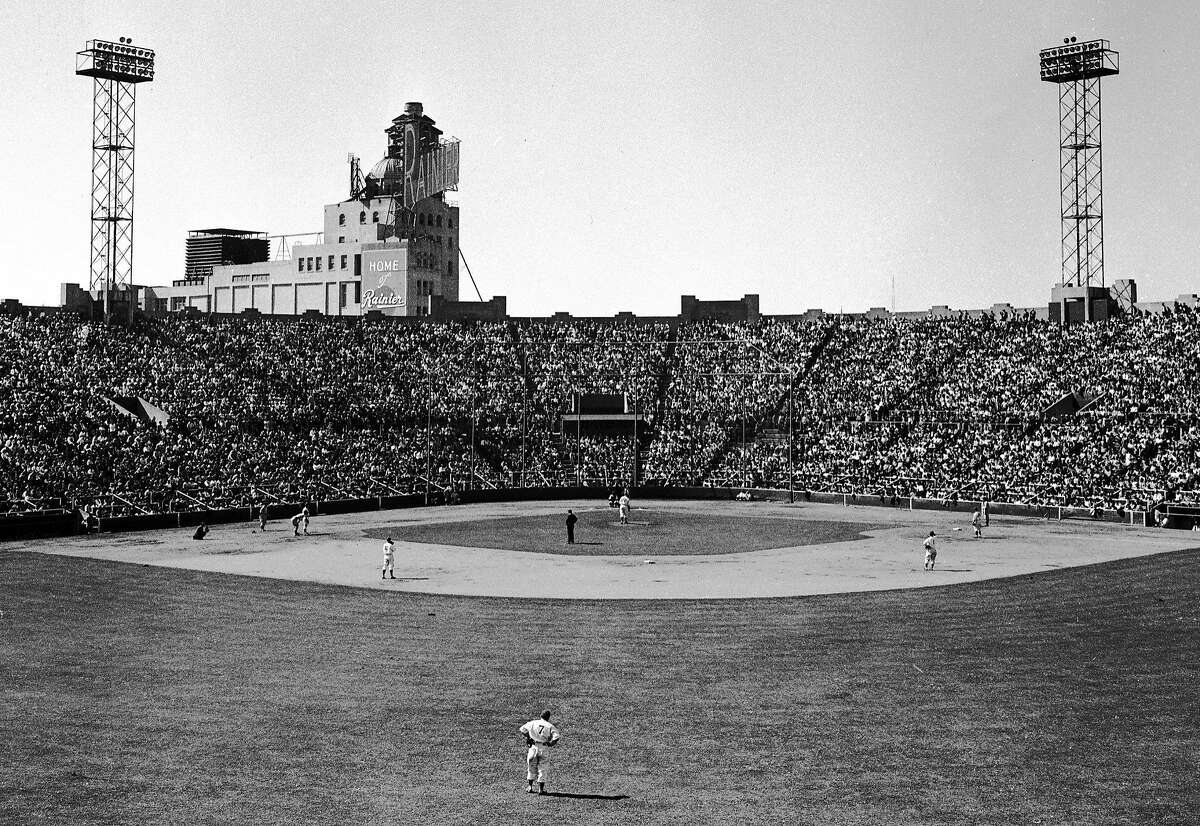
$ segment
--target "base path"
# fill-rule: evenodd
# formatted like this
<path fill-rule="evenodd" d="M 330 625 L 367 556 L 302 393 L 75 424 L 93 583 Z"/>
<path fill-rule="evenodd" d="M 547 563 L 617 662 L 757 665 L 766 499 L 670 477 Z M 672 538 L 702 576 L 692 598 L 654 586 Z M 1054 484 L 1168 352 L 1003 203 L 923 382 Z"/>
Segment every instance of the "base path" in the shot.
<path fill-rule="evenodd" d="M 205 541 L 192 540 L 193 528 L 7 543 L 2 548 L 152 565 L 408 592 L 546 599 L 710 599 L 776 597 L 936 586 L 1024 574 L 1198 547 L 1200 537 L 1193 533 L 1077 521 L 1065 522 L 1009 517 L 994 518 L 983 539 L 973 539 L 965 514 L 872 507 L 756 502 L 690 502 L 638 500 L 633 520 L 674 521 L 686 532 L 689 514 L 727 515 L 731 532 L 737 531 L 739 518 L 764 516 L 864 523 L 877 527 L 852 540 L 727 554 L 643 556 L 564 555 L 397 541 L 395 558 L 396 580 L 381 581 L 381 530 L 409 525 L 541 516 L 557 531 L 568 506 L 585 513 L 607 508 L 590 501 L 488 504 L 414 509 L 314 517 L 308 537 L 294 537 L 288 521 L 273 521 L 265 534 L 251 531 L 257 524 L 217 525 Z M 921 542 L 931 529 L 937 531 L 939 552 L 936 571 L 924 572 Z"/>

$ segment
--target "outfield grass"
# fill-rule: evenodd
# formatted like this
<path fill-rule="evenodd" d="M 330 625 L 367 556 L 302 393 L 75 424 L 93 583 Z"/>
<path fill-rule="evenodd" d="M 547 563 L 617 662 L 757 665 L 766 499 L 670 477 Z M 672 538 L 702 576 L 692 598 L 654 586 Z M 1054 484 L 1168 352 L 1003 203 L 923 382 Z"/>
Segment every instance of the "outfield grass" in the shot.
<path fill-rule="evenodd" d="M 723 554 L 838 542 L 861 538 L 863 531 L 878 529 L 884 526 L 856 522 L 743 515 L 732 521 L 727 513 L 702 514 L 657 508 L 638 508 L 632 513 L 629 524 L 621 525 L 616 509 L 579 510 L 575 545 L 566 545 L 565 508 L 561 514 L 401 525 L 366 530 L 367 535 L 381 539 L 388 536 L 405 541 L 566 555 L 658 556 Z"/>
<path fill-rule="evenodd" d="M 572 823 L 1061 824 L 1195 823 L 1200 687 L 1200 550 L 969 585 L 797 599 L 696 602 L 531 601 L 400 594 L 0 551 L 0 823 Z M 564 741 L 554 756 L 552 790 L 581 798 L 523 795 L 523 747 L 515 729 L 544 706 L 555 710 Z"/>

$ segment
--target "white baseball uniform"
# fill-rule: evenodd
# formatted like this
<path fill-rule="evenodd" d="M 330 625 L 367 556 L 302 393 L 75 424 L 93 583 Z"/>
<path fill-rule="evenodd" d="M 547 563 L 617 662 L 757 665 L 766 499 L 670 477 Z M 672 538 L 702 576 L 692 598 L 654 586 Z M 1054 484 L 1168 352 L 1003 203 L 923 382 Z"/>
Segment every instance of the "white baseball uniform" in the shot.
<path fill-rule="evenodd" d="M 622 495 L 619 501 L 619 510 L 620 520 L 623 522 L 627 522 L 630 509 L 630 498 L 626 495 Z"/>
<path fill-rule="evenodd" d="M 392 542 L 386 542 L 383 547 L 384 556 L 383 571 L 384 574 L 392 572 L 394 576 L 394 546 Z"/>
<path fill-rule="evenodd" d="M 532 742 L 527 752 L 527 780 L 531 783 L 535 781 L 539 783 L 547 782 L 547 772 L 546 765 L 549 759 L 550 748 L 558 742 L 560 735 L 556 727 L 547 720 L 539 718 L 528 722 L 519 729 Z"/>

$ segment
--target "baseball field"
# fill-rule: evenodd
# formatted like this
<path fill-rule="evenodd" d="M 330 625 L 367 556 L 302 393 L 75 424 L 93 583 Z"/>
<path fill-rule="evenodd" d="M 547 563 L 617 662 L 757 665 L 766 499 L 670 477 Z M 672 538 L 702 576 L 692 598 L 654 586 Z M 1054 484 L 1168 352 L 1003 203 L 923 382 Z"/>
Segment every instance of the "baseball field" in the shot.
<path fill-rule="evenodd" d="M 186 530 L 6 544 L 0 554 L 0 823 L 431 823 L 1192 824 L 1200 805 L 1195 779 L 1200 769 L 1200 542 L 1194 534 L 1011 518 L 996 519 L 977 541 L 958 514 L 759 503 L 639 503 L 627 527 L 590 502 L 421 509 L 315 519 L 306 538 L 280 520 L 264 535 L 247 525 L 219 526 L 201 543 Z M 526 795 L 520 724 L 549 708 L 564 737 L 552 756 L 547 796 Z M 396 539 L 396 581 L 379 579 L 382 537 Z M 933 529 L 940 539 L 937 570 L 924 572 L 920 541 Z M 579 512 L 578 547 L 565 547 L 562 516 L 568 506 Z"/>

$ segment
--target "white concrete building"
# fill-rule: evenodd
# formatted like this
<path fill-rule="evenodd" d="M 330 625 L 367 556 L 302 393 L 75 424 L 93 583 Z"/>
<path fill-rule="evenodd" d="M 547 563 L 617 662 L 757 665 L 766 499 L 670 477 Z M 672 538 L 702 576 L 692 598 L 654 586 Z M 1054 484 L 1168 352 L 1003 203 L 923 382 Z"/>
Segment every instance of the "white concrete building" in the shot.
<path fill-rule="evenodd" d="M 194 308 L 202 312 L 237 313 L 250 308 L 265 314 L 293 315 L 312 310 L 329 315 L 362 315 L 375 310 L 387 315 L 423 316 L 429 313 L 433 295 L 452 302 L 459 299 L 459 208 L 445 199 L 445 190 L 456 187 L 458 176 L 458 143 L 443 141 L 432 119 L 422 114 L 421 103 L 410 103 L 386 131 L 389 137 L 388 154 L 370 170 L 353 198 L 325 206 L 321 242 L 293 245 L 287 259 L 213 266 L 210 276 L 185 278 L 166 286 L 143 287 L 139 303 L 147 312 L 171 312 Z"/>

